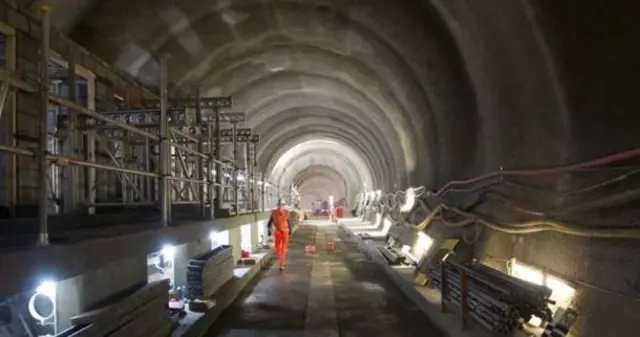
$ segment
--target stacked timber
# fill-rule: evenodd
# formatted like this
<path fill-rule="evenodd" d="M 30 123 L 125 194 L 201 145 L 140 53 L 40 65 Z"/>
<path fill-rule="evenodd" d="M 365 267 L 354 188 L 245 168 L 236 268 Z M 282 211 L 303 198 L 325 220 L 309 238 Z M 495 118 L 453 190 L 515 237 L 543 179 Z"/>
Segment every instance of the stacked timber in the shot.
<path fill-rule="evenodd" d="M 527 321 L 534 315 L 545 320 L 551 319 L 551 312 L 549 308 L 551 291 L 549 288 L 524 281 L 488 267 L 478 264 L 459 264 L 451 262 L 446 262 L 427 268 L 430 285 L 443 291 L 444 302 L 460 305 L 463 301 L 463 278 L 466 278 L 466 299 L 468 315 L 491 332 L 506 335 L 511 335 L 521 321 Z M 445 275 L 443 280 L 443 270 Z"/>
<path fill-rule="evenodd" d="M 114 299 L 107 305 L 71 318 L 71 322 L 74 327 L 58 335 L 62 337 L 100 337 L 104 336 L 115 337 L 165 337 L 171 332 L 171 325 L 167 309 L 169 284 L 169 280 L 164 280 L 150 283 L 135 291 L 124 296 Z"/>
<path fill-rule="evenodd" d="M 190 260 L 187 267 L 187 297 L 191 299 L 197 299 L 205 297 L 209 297 L 219 289 L 233 277 L 233 272 L 235 265 L 231 246 L 220 246 L 211 251 L 198 256 Z"/>

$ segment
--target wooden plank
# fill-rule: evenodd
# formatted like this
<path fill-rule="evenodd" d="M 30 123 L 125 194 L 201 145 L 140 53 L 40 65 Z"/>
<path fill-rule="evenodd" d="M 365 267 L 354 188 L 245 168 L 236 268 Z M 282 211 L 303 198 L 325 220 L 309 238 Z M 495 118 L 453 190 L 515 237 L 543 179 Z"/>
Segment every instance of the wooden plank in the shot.
<path fill-rule="evenodd" d="M 144 334 L 146 335 L 140 334 L 134 336 L 136 337 L 167 337 L 171 332 L 171 323 L 167 320 L 166 322 L 162 323 L 158 326 L 156 330 L 149 334 Z"/>
<path fill-rule="evenodd" d="M 141 314 L 108 335 L 110 337 L 130 337 L 141 331 L 145 331 L 161 324 L 161 319 L 164 320 L 169 321 L 169 316 L 167 311 L 164 307 L 151 307 L 147 312 L 141 312 Z"/>
<path fill-rule="evenodd" d="M 156 315 L 156 317 L 149 322 L 150 324 L 144 328 L 133 332 L 132 334 L 124 337 L 134 336 L 147 337 L 153 334 L 158 330 L 166 331 L 162 337 L 166 337 L 173 328 L 176 323 L 171 320 L 168 313 L 165 311 L 163 315 Z"/>
<path fill-rule="evenodd" d="M 115 300 L 116 302 L 94 310 L 72 317 L 71 322 L 72 325 L 84 325 L 104 319 L 120 316 L 129 312 L 163 294 L 166 296 L 169 289 L 169 280 L 163 280 L 151 283 L 144 286 L 132 294 L 128 294 L 123 298 Z"/>
<path fill-rule="evenodd" d="M 153 300 L 131 312 L 118 317 L 113 315 L 112 319 L 98 321 L 90 325 L 88 328 L 68 337 L 98 337 L 107 336 L 111 333 L 117 330 L 145 312 L 150 311 L 154 308 L 166 305 L 166 299 L 160 297 Z"/>

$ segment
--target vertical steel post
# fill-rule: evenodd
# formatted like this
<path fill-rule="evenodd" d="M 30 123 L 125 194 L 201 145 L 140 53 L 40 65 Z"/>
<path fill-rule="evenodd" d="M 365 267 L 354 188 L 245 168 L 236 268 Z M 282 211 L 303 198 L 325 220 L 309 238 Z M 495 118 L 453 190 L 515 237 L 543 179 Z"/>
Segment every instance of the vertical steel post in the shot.
<path fill-rule="evenodd" d="M 145 172 L 151 172 L 151 145 L 148 137 L 144 137 L 144 147 L 143 151 Z M 145 195 L 146 200 L 150 202 L 154 201 L 154 194 L 152 189 L 153 181 L 153 177 L 144 177 Z"/>
<path fill-rule="evenodd" d="M 253 143 L 252 171 L 252 175 L 254 179 L 252 186 L 253 203 L 255 204 L 254 211 L 255 211 L 259 210 L 256 189 L 257 179 L 257 143 Z"/>
<path fill-rule="evenodd" d="M 87 208 L 87 213 L 91 215 L 95 213 L 95 206 L 97 193 L 96 186 L 96 169 L 92 167 L 87 167 L 85 170 L 85 180 L 86 196 L 85 203 L 88 205 L 92 205 Z M 96 160 L 95 150 L 96 140 L 97 135 L 95 128 L 91 128 L 87 130 L 86 138 L 85 151 L 85 160 L 91 162 L 95 162 Z"/>
<path fill-rule="evenodd" d="M 65 212 L 69 213 L 75 211 L 79 201 L 79 191 L 78 166 L 74 165 L 70 165 L 67 169 L 69 179 L 68 182 L 67 188 L 69 192 L 68 196 L 68 200 L 65 200 Z M 76 157 L 78 148 L 78 113 L 72 109 L 68 109 L 68 153 L 72 157 Z M 78 104 L 78 100 L 76 88 L 76 65 L 73 56 L 69 61 L 68 65 L 67 84 L 68 86 L 69 100 Z"/>
<path fill-rule="evenodd" d="M 18 179 L 17 156 L 12 153 L 6 153 L 7 163 L 7 169 L 5 177 L 6 181 L 7 197 L 7 203 L 10 208 L 14 215 L 18 201 L 18 196 L 17 191 Z M 4 108 L 8 113 L 5 118 L 8 122 L 8 129 L 4 130 L 8 136 L 8 145 L 17 147 L 18 143 L 16 138 L 17 124 L 17 108 L 16 104 L 17 100 L 16 90 L 10 90 L 7 102 L 9 106 Z M 5 67 L 10 71 L 15 71 L 17 67 L 17 48 L 15 31 L 13 34 L 5 34 Z"/>
<path fill-rule="evenodd" d="M 233 183 L 234 194 L 235 214 L 238 215 L 239 213 L 239 194 L 238 175 L 239 173 L 237 159 L 238 161 L 238 153 L 236 137 L 236 127 L 237 123 L 232 123 L 232 136 L 233 158 L 233 175 L 232 179 Z"/>
<path fill-rule="evenodd" d="M 50 43 L 51 7 L 47 6 L 41 6 L 42 32 L 40 70 L 40 124 L 39 131 L 40 141 L 38 155 L 38 165 L 39 169 L 38 173 L 39 223 L 39 230 L 38 245 L 45 246 L 49 244 L 47 219 L 48 213 L 47 183 L 48 167 L 47 159 L 48 145 L 48 104 L 49 84 L 48 67 Z"/>
<path fill-rule="evenodd" d="M 130 181 L 131 181 L 127 174 L 122 173 L 120 180 L 121 192 L 122 198 L 122 202 L 126 204 L 134 201 L 130 199 L 130 193 L 131 189 L 129 185 Z M 123 141 L 115 143 L 119 144 L 117 148 L 122 152 L 122 166 L 125 167 L 129 156 L 128 145 L 127 145 L 130 141 L 130 132 L 125 130 L 124 129 L 123 136 Z M 118 158 L 116 153 L 114 153 L 114 158 Z M 119 175 L 115 174 L 116 178 Z"/>
<path fill-rule="evenodd" d="M 213 165 L 213 160 L 209 160 L 209 164 L 207 173 L 207 177 L 209 177 L 208 194 L 209 206 L 210 204 L 209 213 L 209 219 L 215 219 L 215 211 L 217 206 L 215 200 L 216 192 L 216 180 L 217 175 L 214 177 L 212 170 L 213 169 L 219 170 L 218 164 Z M 212 148 L 213 150 L 214 130 L 213 125 L 209 122 L 207 126 L 208 144 L 208 154 L 213 155 Z"/>
<path fill-rule="evenodd" d="M 223 177 L 221 161 L 222 161 L 221 140 L 221 131 L 220 110 L 217 108 L 215 108 L 215 153 L 216 163 L 215 167 L 216 175 L 215 179 L 217 186 L 215 197 L 217 200 L 215 203 L 215 209 L 222 209 L 223 201 L 223 194 L 222 177 Z"/>
<path fill-rule="evenodd" d="M 200 156 L 198 156 L 196 161 L 197 165 L 195 173 L 196 175 L 196 179 L 203 182 L 199 184 L 198 193 L 198 199 L 200 202 L 200 210 L 202 218 L 206 218 L 206 210 L 205 189 L 207 188 L 204 169 L 206 163 L 204 159 Z M 202 113 L 200 104 L 201 104 L 200 88 L 199 87 L 195 89 L 195 114 L 196 124 L 198 128 L 202 128 Z M 197 144 L 197 151 L 204 154 L 204 139 L 200 134 Z M 210 156 L 209 159 L 210 162 Z"/>
<path fill-rule="evenodd" d="M 249 197 L 248 204 L 249 202 L 248 210 L 252 212 L 254 211 L 254 199 L 253 190 L 254 192 L 253 186 L 254 182 L 252 169 L 253 163 L 251 159 L 251 143 L 247 142 L 245 146 L 245 152 L 246 172 L 246 176 L 245 180 L 249 190 L 248 193 Z"/>
<path fill-rule="evenodd" d="M 266 192 L 265 194 L 266 185 L 265 187 L 266 182 L 264 176 L 265 178 L 265 175 L 263 171 L 261 174 L 261 182 L 262 180 L 261 189 L 262 207 L 262 212 L 265 212 L 266 210 Z"/>
<path fill-rule="evenodd" d="M 159 60 L 160 64 L 160 146 L 159 157 L 160 179 L 160 196 L 161 220 L 163 226 L 168 226 L 170 222 L 171 195 L 168 177 L 169 173 L 170 149 L 168 130 L 168 120 L 167 107 L 168 103 L 167 80 L 167 62 L 166 55 L 161 55 Z"/>

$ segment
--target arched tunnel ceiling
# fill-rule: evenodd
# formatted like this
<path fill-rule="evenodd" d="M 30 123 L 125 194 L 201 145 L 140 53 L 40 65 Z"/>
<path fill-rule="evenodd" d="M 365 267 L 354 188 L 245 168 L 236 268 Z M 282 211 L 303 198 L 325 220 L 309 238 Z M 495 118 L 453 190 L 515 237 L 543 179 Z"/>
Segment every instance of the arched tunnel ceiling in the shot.
<path fill-rule="evenodd" d="M 388 189 L 414 181 L 416 172 L 425 170 L 424 160 L 418 161 L 418 148 L 424 149 L 432 146 L 424 135 L 424 126 L 431 117 L 424 80 L 418 75 L 419 65 L 408 63 L 392 31 L 384 31 L 365 14 L 349 7 L 358 5 L 306 1 L 254 1 L 218 1 L 213 5 L 197 1 L 162 3 L 153 11 L 144 8 L 128 9 L 128 13 L 136 13 L 136 21 L 124 19 L 127 24 L 114 26 L 107 17 L 122 4 L 118 1 L 103 5 L 96 4 L 90 12 L 96 15 L 90 24 L 103 34 L 107 32 L 115 48 L 107 52 L 106 46 L 94 43 L 89 49 L 105 52 L 121 67 L 152 84 L 158 82 L 158 64 L 150 55 L 157 52 L 170 54 L 169 65 L 170 82 L 174 86 L 187 87 L 198 86 L 204 96 L 233 95 L 235 111 L 246 111 L 248 117 L 246 124 L 262 136 L 258 151 L 259 167 L 270 175 L 272 182 L 285 187 L 294 183 L 298 174 L 320 162 L 327 168 L 313 171 L 320 176 L 329 170 L 341 176 L 325 175 L 337 179 L 333 185 L 344 185 L 343 197 L 353 198 L 363 187 Z M 141 25 L 147 18 L 155 21 Z"/>
<path fill-rule="evenodd" d="M 66 10 L 54 12 L 54 23 L 92 51 L 152 85 L 158 82 L 158 64 L 151 55 L 158 53 L 169 54 L 170 86 L 184 88 L 199 87 L 203 95 L 234 95 L 235 110 L 248 112 L 247 125 L 260 132 L 259 161 L 261 171 L 273 172 L 272 181 L 280 178 L 272 167 L 291 165 L 295 172 L 324 161 L 350 185 L 352 172 L 364 172 L 375 189 L 389 190 L 419 185 L 435 187 L 449 180 L 507 168 L 552 165 L 611 151 L 604 146 L 576 149 L 572 141 L 586 134 L 572 121 L 576 104 L 566 92 L 561 66 L 571 68 L 556 51 L 562 43 L 576 43 L 573 37 L 553 28 L 561 24 L 561 10 L 556 2 L 527 0 L 496 2 L 429 0 L 229 0 L 139 1 L 47 0 Z M 331 150 L 320 146 L 296 157 L 285 151 L 300 143 L 321 144 L 325 141 L 335 142 Z M 624 148 L 622 135 L 607 133 L 608 137 L 618 139 L 614 148 Z M 296 174 L 285 174 L 286 184 L 292 183 Z"/>

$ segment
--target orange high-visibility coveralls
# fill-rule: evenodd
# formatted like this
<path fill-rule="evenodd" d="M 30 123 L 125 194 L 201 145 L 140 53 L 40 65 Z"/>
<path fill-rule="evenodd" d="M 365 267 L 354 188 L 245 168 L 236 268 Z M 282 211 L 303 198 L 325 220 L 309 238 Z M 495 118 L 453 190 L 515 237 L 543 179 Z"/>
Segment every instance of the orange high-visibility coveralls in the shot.
<path fill-rule="evenodd" d="M 273 233 L 276 253 L 279 261 L 280 267 L 285 267 L 287 250 L 290 234 L 289 211 L 280 207 L 272 211 L 270 220 L 268 226 L 271 231 L 272 226 L 275 231 Z"/>

